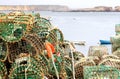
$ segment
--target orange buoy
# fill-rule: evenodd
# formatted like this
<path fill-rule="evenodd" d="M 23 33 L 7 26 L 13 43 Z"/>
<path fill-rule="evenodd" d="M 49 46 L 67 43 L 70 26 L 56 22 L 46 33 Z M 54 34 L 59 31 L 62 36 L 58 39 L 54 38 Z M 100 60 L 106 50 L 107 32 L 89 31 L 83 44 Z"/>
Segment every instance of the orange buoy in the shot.
<path fill-rule="evenodd" d="M 2 22 L 1 18 L 0 21 L 1 22 Z"/>
<path fill-rule="evenodd" d="M 45 45 L 45 49 L 46 47 L 48 57 L 51 58 L 52 56 L 51 55 L 51 51 L 53 55 L 54 52 L 55 54 L 55 49 L 53 45 L 49 42 L 46 42 Z"/>

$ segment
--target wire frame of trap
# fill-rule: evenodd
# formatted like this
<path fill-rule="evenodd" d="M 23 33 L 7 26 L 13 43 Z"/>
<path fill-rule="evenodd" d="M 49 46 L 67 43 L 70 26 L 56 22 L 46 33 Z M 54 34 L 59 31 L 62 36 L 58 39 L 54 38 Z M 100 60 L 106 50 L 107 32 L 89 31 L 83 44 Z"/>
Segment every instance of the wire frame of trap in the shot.
<path fill-rule="evenodd" d="M 95 62 L 91 59 L 85 58 L 81 58 L 80 61 L 79 60 L 76 64 L 75 62 L 75 78 L 78 79 L 83 79 L 84 75 L 83 70 L 84 66 L 94 66 L 95 64 Z"/>
<path fill-rule="evenodd" d="M 108 66 L 100 65 L 102 66 L 85 66 L 84 69 L 84 79 L 120 79 L 120 71 L 115 68 Z"/>
<path fill-rule="evenodd" d="M 43 73 L 42 67 L 41 69 L 39 62 L 38 64 L 38 61 L 37 61 L 33 58 L 29 56 L 28 57 L 27 56 L 20 58 L 16 59 L 14 63 L 13 63 L 9 73 L 11 73 L 9 75 L 9 79 L 42 79 L 43 77 L 42 75 Z"/>

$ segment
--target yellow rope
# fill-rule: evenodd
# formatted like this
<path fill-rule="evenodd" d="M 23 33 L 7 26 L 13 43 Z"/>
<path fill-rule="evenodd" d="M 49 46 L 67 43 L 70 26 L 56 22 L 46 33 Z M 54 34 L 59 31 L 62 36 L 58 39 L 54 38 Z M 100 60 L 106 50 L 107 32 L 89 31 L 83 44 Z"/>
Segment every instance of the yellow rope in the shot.
<path fill-rule="evenodd" d="M 57 78 L 58 79 L 59 79 L 59 76 L 56 66 L 55 67 L 54 57 L 51 51 L 50 53 L 52 57 L 52 61 L 55 71 Z"/>
<path fill-rule="evenodd" d="M 75 50 L 70 43 L 69 43 L 71 51 L 70 54 L 71 52 L 72 60 L 72 65 L 73 75 L 73 79 L 75 79 L 75 71 L 74 64 L 74 60 L 73 51 Z"/>

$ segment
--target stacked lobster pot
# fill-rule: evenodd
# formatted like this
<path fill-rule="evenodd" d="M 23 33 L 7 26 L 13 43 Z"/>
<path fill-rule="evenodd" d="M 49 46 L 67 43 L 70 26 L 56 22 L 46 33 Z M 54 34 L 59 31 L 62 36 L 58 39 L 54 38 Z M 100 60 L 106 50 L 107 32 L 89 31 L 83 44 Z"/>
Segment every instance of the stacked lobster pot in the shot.
<path fill-rule="evenodd" d="M 6 71 L 8 71 L 6 67 L 6 64 L 8 63 L 4 63 L 7 58 L 8 52 L 7 54 L 7 49 L 6 42 L 2 39 L 0 37 L 0 79 L 6 79 L 7 78 L 8 72 Z M 6 15 L 5 13 L 0 13 L 0 18 L 3 17 L 7 16 Z M 0 20 L 1 23 L 3 21 L 1 20 Z"/>
<path fill-rule="evenodd" d="M 89 50 L 88 56 L 90 56 L 87 58 L 91 58 L 92 57 L 93 58 L 96 65 L 94 66 L 84 66 L 84 71 L 83 69 L 84 75 L 84 79 L 100 79 L 104 78 L 107 79 L 105 78 L 114 79 L 119 79 L 120 77 L 120 73 L 119 69 L 120 71 L 120 65 L 119 67 L 120 61 L 119 57 L 113 54 L 111 55 L 108 54 L 108 50 L 107 47 L 103 46 L 91 46 Z M 96 61 L 95 59 L 96 57 Z"/>
<path fill-rule="evenodd" d="M 88 53 L 88 56 L 96 56 L 100 58 L 104 55 L 108 55 L 108 48 L 105 46 L 90 46 Z"/>
<path fill-rule="evenodd" d="M 112 45 L 112 55 L 108 55 L 107 57 L 107 55 L 103 57 L 102 61 L 98 64 L 101 65 L 107 65 L 118 69 L 119 71 L 120 69 L 120 64 L 119 66 L 120 62 L 120 24 L 116 24 L 115 29 L 116 35 L 110 38 Z"/>
<path fill-rule="evenodd" d="M 6 79 L 7 77 L 7 73 L 8 75 L 7 70 L 7 69 L 4 63 L 2 62 L 0 62 L 0 79 Z"/>
<path fill-rule="evenodd" d="M 116 24 L 115 29 L 116 35 L 110 38 L 112 45 L 112 54 L 117 55 L 119 58 L 120 56 L 120 24 Z"/>
<path fill-rule="evenodd" d="M 9 79 L 30 79 L 28 78 L 32 79 L 36 79 L 43 78 L 43 75 L 42 77 L 43 71 L 41 70 L 43 70 L 40 66 L 39 68 L 40 64 L 37 62 L 39 61 L 37 61 L 33 58 L 29 56 L 31 55 L 26 55 L 22 54 L 24 55 L 20 55 L 20 58 L 16 59 L 17 60 L 13 63 L 9 73 L 11 73 L 9 75 Z"/>
<path fill-rule="evenodd" d="M 66 79 L 68 76 L 66 72 L 67 72 L 66 64 L 64 62 L 63 49 L 62 45 L 64 40 L 63 35 L 60 29 L 54 27 L 50 22 L 50 21 L 40 16 L 39 13 L 31 14 L 27 14 L 23 12 L 19 11 L 15 12 L 11 12 L 7 14 L 1 13 L 0 16 L 0 79 L 42 79 L 45 77 L 46 77 L 50 79 L 54 79 L 59 78 Z"/>
<path fill-rule="evenodd" d="M 120 70 L 120 66 L 119 63 L 120 65 L 120 60 L 118 56 L 111 54 L 113 55 L 105 55 L 103 56 L 101 61 L 100 61 L 99 65 L 103 65 L 112 67 L 117 69 Z"/>
<path fill-rule="evenodd" d="M 100 60 L 101 62 L 102 56 L 107 55 L 108 55 L 108 48 L 105 46 L 90 46 L 88 53 L 88 56 L 94 58 L 94 60 L 96 64 L 96 66 L 99 62 Z"/>
<path fill-rule="evenodd" d="M 66 66 L 65 64 L 66 68 L 65 66 L 68 75 L 69 77 L 67 78 L 72 79 L 73 79 L 73 72 L 75 72 L 75 78 L 78 79 L 81 77 L 82 79 L 83 77 L 83 65 L 81 65 L 83 64 L 79 65 L 81 59 L 85 57 L 84 56 L 81 52 L 77 51 L 76 50 L 75 45 L 73 44 L 74 43 L 67 40 L 65 40 L 63 45 L 64 49 L 64 56 L 65 62 Z M 76 71 L 73 71 L 73 67 L 74 69 Z M 72 57 L 73 55 L 73 59 Z M 90 64 L 91 66 L 91 63 Z"/>
<path fill-rule="evenodd" d="M 86 66 L 95 66 L 96 65 L 93 59 L 86 57 L 88 58 L 83 57 L 85 58 L 81 58 L 76 64 L 75 62 L 75 78 L 78 79 L 84 79 L 84 73 L 83 73 L 85 65 Z"/>

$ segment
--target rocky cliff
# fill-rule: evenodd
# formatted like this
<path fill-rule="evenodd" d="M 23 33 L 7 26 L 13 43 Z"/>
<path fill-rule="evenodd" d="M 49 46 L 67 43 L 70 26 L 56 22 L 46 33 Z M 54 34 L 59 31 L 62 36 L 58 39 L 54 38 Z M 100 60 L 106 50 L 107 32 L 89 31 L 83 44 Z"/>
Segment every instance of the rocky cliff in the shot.
<path fill-rule="evenodd" d="M 45 11 L 69 11 L 69 8 L 67 6 L 53 5 L 19 5 L 21 6 L 17 5 L 2 5 L 1 7 L 0 5 L 0 10 L 32 10 Z"/>
<path fill-rule="evenodd" d="M 116 11 L 120 11 L 120 6 L 116 6 L 114 10 Z"/>
<path fill-rule="evenodd" d="M 105 12 L 103 11 L 108 12 L 113 11 L 112 7 L 101 6 L 97 6 L 93 8 L 82 8 L 74 10 L 71 11 L 75 11 L 86 12 Z"/>
<path fill-rule="evenodd" d="M 77 12 L 111 12 L 115 11 L 116 12 L 120 12 L 120 6 L 115 6 L 115 8 L 104 6 L 98 6 L 91 8 L 85 8 L 71 9 L 70 8 L 66 6 L 56 5 L 1 5 L 0 8 L 0 10 L 26 10 L 30 11 L 28 10 L 32 11 L 30 10 L 35 11 L 61 11 L 70 12 L 68 11 Z"/>

